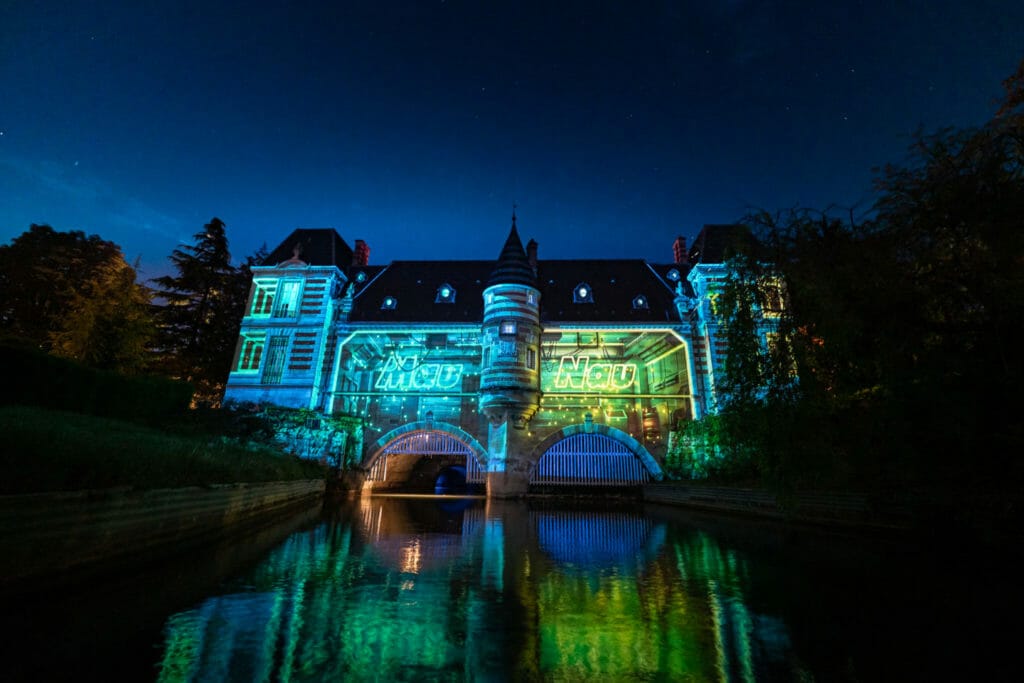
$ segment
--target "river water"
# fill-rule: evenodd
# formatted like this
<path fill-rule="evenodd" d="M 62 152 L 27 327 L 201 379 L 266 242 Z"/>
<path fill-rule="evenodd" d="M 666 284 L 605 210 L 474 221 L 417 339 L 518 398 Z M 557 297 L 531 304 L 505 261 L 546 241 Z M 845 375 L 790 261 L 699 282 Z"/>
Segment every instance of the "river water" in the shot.
<path fill-rule="evenodd" d="M 709 515 L 633 503 L 504 502 L 453 498 L 369 497 L 310 512 L 234 544 L 108 584 L 96 584 L 6 610 L 3 625 L 7 634 L 6 673 L 13 678 L 188 681 L 543 681 L 948 680 L 953 677 L 1014 680 L 1017 670 L 1020 606 L 1013 598 L 1017 572 L 1003 558 L 967 542 L 922 543 L 894 535 L 885 538 Z"/>

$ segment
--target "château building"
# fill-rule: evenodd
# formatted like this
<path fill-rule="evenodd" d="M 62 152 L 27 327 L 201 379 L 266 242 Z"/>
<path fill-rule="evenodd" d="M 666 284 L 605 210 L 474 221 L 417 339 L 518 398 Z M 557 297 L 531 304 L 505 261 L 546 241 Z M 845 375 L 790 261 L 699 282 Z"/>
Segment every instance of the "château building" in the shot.
<path fill-rule="evenodd" d="M 705 225 L 689 250 L 680 236 L 672 246 L 672 259 L 660 264 L 637 259 L 546 260 L 538 258 L 538 244 L 531 239 L 524 249 L 513 216 L 511 230 L 495 260 L 394 261 L 386 265 L 370 265 L 368 244 L 357 239 L 352 247 L 332 229 L 297 229 L 254 272 L 252 289 L 224 399 L 309 409 L 321 415 L 354 417 L 361 427 L 349 436 L 348 450 L 367 490 L 430 489 L 446 481 L 463 481 L 494 496 L 511 496 L 562 485 L 630 486 L 661 478 L 663 461 L 681 423 L 714 412 L 726 348 L 716 309 L 718 290 L 726 276 L 726 250 L 743 228 L 727 225 Z M 770 317 L 764 316 L 764 334 L 770 333 Z"/>

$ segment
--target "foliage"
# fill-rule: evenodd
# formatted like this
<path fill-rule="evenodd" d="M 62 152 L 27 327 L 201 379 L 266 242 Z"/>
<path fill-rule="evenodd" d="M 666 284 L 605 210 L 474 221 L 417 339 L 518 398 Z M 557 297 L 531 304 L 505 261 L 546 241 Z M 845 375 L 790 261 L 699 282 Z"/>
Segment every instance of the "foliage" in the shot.
<path fill-rule="evenodd" d="M 325 476 L 325 470 L 319 463 L 303 460 L 257 444 L 241 444 L 234 440 L 211 434 L 180 435 L 124 421 L 22 406 L 0 407 L 0 429 L 4 433 L 6 447 L 0 451 L 0 464 L 7 473 L 0 484 L 0 493 L 7 494 L 52 491 L 98 489 L 122 486 L 146 489 L 235 483 L 318 479 Z"/>
<path fill-rule="evenodd" d="M 362 456 L 364 421 L 359 417 L 343 415 L 326 416 L 313 410 L 288 408 L 267 404 L 239 403 L 230 402 L 220 411 L 226 418 L 225 432 L 230 433 L 244 433 L 243 438 L 274 446 L 301 457 L 320 460 L 337 470 L 344 471 L 358 466 Z"/>
<path fill-rule="evenodd" d="M 0 373 L 5 379 L 5 390 L 0 393 L 0 404 L 32 405 L 58 410 L 121 418 L 167 417 L 185 412 L 191 400 L 191 388 L 186 384 L 155 376 L 128 377 L 118 373 L 87 367 L 77 362 L 47 354 L 29 346 L 2 344 L 0 348 Z"/>
<path fill-rule="evenodd" d="M 125 261 L 120 247 L 95 235 L 86 236 L 82 231 L 58 232 L 45 225 L 32 225 L 28 231 L 15 238 L 10 245 L 0 246 L 0 325 L 8 338 L 22 339 L 37 348 L 77 360 L 94 367 L 132 373 L 141 371 L 147 361 L 146 346 L 154 331 L 148 312 L 148 292 L 135 282 L 136 272 Z"/>
<path fill-rule="evenodd" d="M 213 404 L 219 403 L 229 373 L 248 291 L 250 275 L 247 268 L 237 269 L 232 266 L 224 222 L 214 217 L 202 230 L 194 235 L 195 243 L 174 250 L 170 258 L 177 274 L 156 278 L 157 294 L 165 303 L 155 311 L 159 326 L 157 347 L 162 371 L 172 377 L 190 382 L 195 386 L 197 401 Z"/>
<path fill-rule="evenodd" d="M 733 465 L 778 488 L 854 486 L 890 495 L 908 489 L 948 492 L 970 488 L 1019 490 L 1024 472 L 1017 458 L 1024 438 L 1024 422 L 1008 400 L 1022 383 L 1022 360 L 1013 348 L 1024 332 L 1024 159 L 1024 67 L 1022 63 L 998 116 L 977 130 L 944 130 L 916 141 L 907 166 L 886 166 L 877 182 L 880 195 L 870 219 L 860 222 L 805 210 L 751 215 L 749 223 L 762 243 L 759 254 L 733 262 L 733 273 L 720 302 L 727 319 L 730 351 L 723 408 L 711 431 L 700 425 L 690 426 L 690 438 L 713 439 Z M 753 341 L 758 288 L 767 275 L 779 274 L 786 285 L 786 309 L 777 322 L 780 341 L 773 355 Z M 788 368 L 795 368 L 799 382 L 786 382 Z"/>

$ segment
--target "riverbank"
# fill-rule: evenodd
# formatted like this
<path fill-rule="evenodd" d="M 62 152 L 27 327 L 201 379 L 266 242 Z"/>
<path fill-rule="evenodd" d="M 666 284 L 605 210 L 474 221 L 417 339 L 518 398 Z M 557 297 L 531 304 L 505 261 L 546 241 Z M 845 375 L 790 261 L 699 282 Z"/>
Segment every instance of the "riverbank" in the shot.
<path fill-rule="evenodd" d="M 1021 521 L 1021 500 L 963 491 L 958 498 L 948 494 L 942 497 L 930 496 L 922 493 L 904 492 L 897 498 L 881 500 L 856 492 L 795 492 L 783 498 L 765 489 L 708 485 L 699 483 L 673 482 L 659 482 L 643 486 L 642 497 L 645 502 L 685 508 L 793 522 L 881 531 L 903 531 L 942 537 L 951 532 L 967 532 L 984 540 L 999 542 L 1018 542 L 1024 530 Z"/>
<path fill-rule="evenodd" d="M 326 468 L 318 462 L 305 460 L 262 445 L 247 443 L 218 434 L 156 426 L 125 420 L 26 406 L 2 406 L 0 410 L 0 429 L 5 441 L 0 460 L 4 477 L 0 479 L 0 495 L 108 489 L 122 487 L 153 489 L 259 482 L 297 481 L 324 478 Z"/>
<path fill-rule="evenodd" d="M 0 496 L 0 595 L 84 581 L 102 574 L 120 572 L 173 555 L 182 556 L 190 550 L 278 519 L 293 510 L 314 505 L 323 499 L 325 481 L 317 480 L 239 484 L 149 490 L 119 489 Z"/>

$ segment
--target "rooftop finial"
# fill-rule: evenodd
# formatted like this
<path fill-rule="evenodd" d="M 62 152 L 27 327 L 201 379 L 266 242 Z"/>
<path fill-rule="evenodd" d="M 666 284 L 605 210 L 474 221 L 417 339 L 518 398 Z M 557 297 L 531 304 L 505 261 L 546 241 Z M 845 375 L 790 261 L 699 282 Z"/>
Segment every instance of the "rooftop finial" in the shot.
<path fill-rule="evenodd" d="M 512 215 L 512 226 L 515 227 L 516 223 L 516 212 L 517 204 L 513 202 Z"/>

